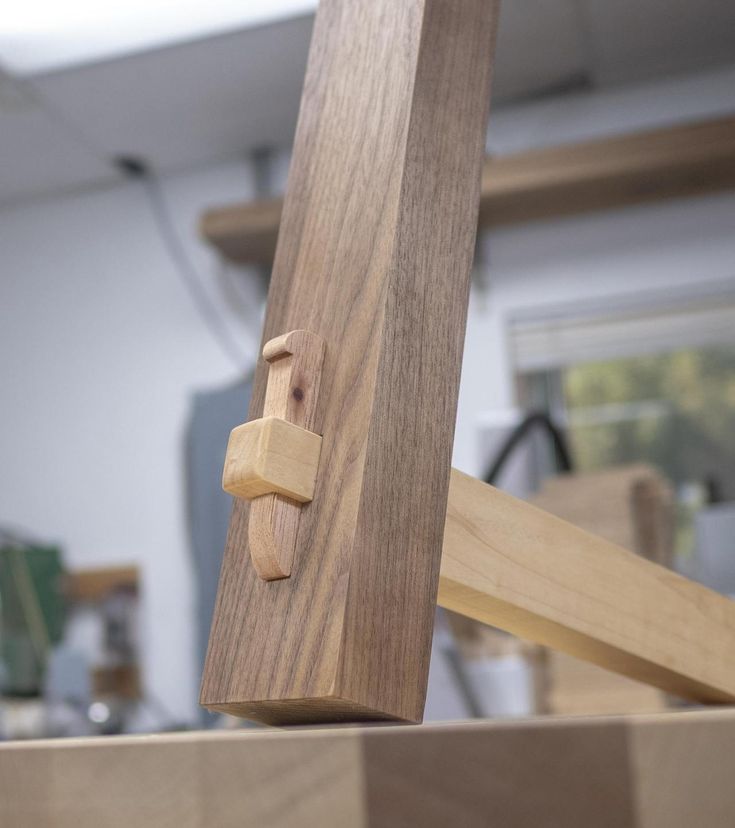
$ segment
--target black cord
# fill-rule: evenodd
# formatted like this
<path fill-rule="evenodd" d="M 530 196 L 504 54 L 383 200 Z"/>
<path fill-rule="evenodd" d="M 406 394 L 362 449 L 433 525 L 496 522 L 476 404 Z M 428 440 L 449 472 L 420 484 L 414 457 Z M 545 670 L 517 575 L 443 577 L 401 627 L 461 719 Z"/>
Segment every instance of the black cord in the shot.
<path fill-rule="evenodd" d="M 160 185 L 146 161 L 139 157 L 123 155 L 111 158 L 71 119 L 50 101 L 31 78 L 18 76 L 7 72 L 0 63 L 0 73 L 7 75 L 18 88 L 38 105 L 73 139 L 102 161 L 108 163 L 129 179 L 137 179 L 143 183 L 160 238 L 175 268 L 177 274 L 183 283 L 202 320 L 221 349 L 241 374 L 246 371 L 248 363 L 234 339 L 230 336 L 218 308 L 203 288 L 195 267 L 190 260 L 177 234 Z"/>
<path fill-rule="evenodd" d="M 574 469 L 566 438 L 545 412 L 531 412 L 523 420 L 511 433 L 502 446 L 484 478 L 486 483 L 494 484 L 508 459 L 516 447 L 535 426 L 542 427 L 551 438 L 554 447 L 557 471 L 570 472 Z"/>
<path fill-rule="evenodd" d="M 128 177 L 140 181 L 147 197 L 159 236 L 182 282 L 206 327 L 227 357 L 236 367 L 238 372 L 245 373 L 247 361 L 234 339 L 229 335 L 225 322 L 216 305 L 204 289 L 196 269 L 189 257 L 175 229 L 165 197 L 159 181 L 142 159 L 124 156 L 114 159 L 115 166 Z"/>

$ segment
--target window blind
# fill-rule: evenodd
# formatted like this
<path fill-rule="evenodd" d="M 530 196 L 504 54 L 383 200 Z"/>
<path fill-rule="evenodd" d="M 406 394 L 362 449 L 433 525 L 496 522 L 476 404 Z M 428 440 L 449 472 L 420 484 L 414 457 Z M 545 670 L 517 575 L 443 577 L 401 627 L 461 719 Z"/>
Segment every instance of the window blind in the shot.
<path fill-rule="evenodd" d="M 509 329 L 511 349 L 515 370 L 522 373 L 552 369 L 582 362 L 597 361 L 651 354 L 686 348 L 720 345 L 735 345 L 735 296 L 731 294 L 725 297 L 711 297 L 672 302 L 664 300 L 636 307 L 623 307 L 581 311 L 571 308 L 568 313 L 559 312 L 511 318 Z"/>

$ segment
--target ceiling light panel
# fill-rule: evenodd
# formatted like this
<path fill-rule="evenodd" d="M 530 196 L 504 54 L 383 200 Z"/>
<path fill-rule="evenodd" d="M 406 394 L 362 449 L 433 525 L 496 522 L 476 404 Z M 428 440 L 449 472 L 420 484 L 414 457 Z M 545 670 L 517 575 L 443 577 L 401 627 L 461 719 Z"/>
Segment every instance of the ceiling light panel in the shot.
<path fill-rule="evenodd" d="M 209 0 L 204 3 L 199 0 L 130 0 L 102 3 L 97 0 L 26 0 L 6 5 L 0 18 L 0 63 L 15 74 L 32 74 L 46 72 L 212 35 L 251 27 L 313 11 L 317 0 Z"/>

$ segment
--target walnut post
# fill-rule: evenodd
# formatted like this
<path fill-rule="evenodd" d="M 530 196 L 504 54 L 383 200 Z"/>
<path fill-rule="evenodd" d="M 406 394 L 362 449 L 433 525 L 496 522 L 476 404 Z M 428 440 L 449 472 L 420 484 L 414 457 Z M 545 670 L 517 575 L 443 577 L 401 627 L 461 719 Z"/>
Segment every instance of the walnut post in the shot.
<path fill-rule="evenodd" d="M 271 723 L 382 719 L 418 721 L 422 718 L 441 553 L 457 396 L 479 196 L 497 5 L 486 0 L 370 0 L 322 0 L 316 19 L 270 291 L 263 341 L 297 328 L 312 331 L 325 341 L 326 353 L 313 431 L 324 436 L 313 502 L 302 505 L 291 577 L 268 582 L 258 577 L 248 553 L 248 502 L 234 504 L 200 698 L 207 707 Z M 267 371 L 260 362 L 249 419 L 262 417 Z"/>

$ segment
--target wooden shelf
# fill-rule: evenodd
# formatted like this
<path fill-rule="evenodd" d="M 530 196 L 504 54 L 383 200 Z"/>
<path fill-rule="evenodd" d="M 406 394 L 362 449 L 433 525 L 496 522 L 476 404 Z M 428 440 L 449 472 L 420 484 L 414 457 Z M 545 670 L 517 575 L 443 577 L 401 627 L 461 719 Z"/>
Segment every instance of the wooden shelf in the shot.
<path fill-rule="evenodd" d="M 65 578 L 65 591 L 69 599 L 80 602 L 85 601 L 100 601 L 115 589 L 127 589 L 133 591 L 137 591 L 139 587 L 139 572 L 137 566 L 118 566 L 70 571 Z"/>
<path fill-rule="evenodd" d="M 486 159 L 482 176 L 480 226 L 488 227 L 520 223 L 735 188 L 735 116 L 604 139 Z M 270 265 L 274 255 L 282 206 L 281 198 L 212 209 L 204 214 L 201 224 L 201 234 L 228 259 L 242 263 Z"/>
<path fill-rule="evenodd" d="M 282 209 L 282 199 L 276 199 L 235 205 L 206 212 L 201 220 L 201 233 L 205 239 L 218 249 L 227 259 L 242 263 L 271 265 L 274 256 Z"/>

